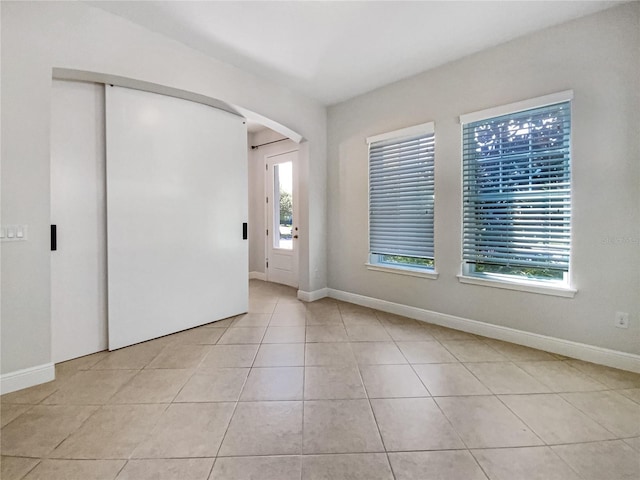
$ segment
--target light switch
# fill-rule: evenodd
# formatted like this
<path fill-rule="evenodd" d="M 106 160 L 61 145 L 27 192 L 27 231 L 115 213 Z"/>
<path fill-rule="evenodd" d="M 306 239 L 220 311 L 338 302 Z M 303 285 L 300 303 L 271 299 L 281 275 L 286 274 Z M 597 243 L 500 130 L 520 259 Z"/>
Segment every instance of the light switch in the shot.
<path fill-rule="evenodd" d="M 26 241 L 28 235 L 27 231 L 28 227 L 27 225 L 5 225 L 0 227 L 0 238 L 3 242 L 14 241 Z"/>

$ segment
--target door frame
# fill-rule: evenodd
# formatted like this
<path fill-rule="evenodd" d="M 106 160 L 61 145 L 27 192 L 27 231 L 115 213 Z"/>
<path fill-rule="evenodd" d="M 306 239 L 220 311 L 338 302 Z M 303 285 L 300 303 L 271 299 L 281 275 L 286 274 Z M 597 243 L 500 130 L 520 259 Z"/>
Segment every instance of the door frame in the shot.
<path fill-rule="evenodd" d="M 267 282 L 274 281 L 270 279 L 268 263 L 269 261 L 270 241 L 272 234 L 267 234 L 267 231 L 273 231 L 271 206 L 265 199 L 272 197 L 272 193 L 269 188 L 271 172 L 268 167 L 270 159 L 295 152 L 297 157 L 292 163 L 292 191 L 293 217 L 298 229 L 300 224 L 299 219 L 300 210 L 299 207 L 299 191 L 298 168 L 300 148 L 291 148 L 281 152 L 268 154 L 264 156 L 264 167 L 265 217 L 265 279 Z M 295 285 L 289 285 L 299 289 L 299 250 L 298 241 L 294 241 L 292 254 L 295 267 Z"/>

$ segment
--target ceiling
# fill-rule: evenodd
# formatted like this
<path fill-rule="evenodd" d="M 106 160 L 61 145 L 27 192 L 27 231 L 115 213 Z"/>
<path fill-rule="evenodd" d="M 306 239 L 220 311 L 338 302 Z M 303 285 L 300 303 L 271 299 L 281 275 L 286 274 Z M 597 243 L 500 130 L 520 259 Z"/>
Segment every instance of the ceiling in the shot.
<path fill-rule="evenodd" d="M 323 1 L 92 1 L 88 3 L 130 20 L 149 29 L 173 38 L 208 55 L 291 88 L 318 100 L 328 106 L 382 86 L 532 32 L 625 2 L 583 1 Z"/>

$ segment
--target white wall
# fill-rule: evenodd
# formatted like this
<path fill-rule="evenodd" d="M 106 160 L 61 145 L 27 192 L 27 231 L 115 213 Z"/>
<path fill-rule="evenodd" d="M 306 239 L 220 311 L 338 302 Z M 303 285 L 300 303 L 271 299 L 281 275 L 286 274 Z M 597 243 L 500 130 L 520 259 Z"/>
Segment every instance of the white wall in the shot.
<path fill-rule="evenodd" d="M 251 149 L 251 145 L 257 145 L 282 139 L 282 135 L 268 128 L 249 134 L 249 151 L 248 155 L 249 171 L 249 272 L 265 273 L 266 261 L 265 248 L 266 244 L 265 237 L 266 227 L 265 200 L 266 196 L 265 189 L 265 156 L 270 155 L 275 155 L 300 148 L 298 144 L 288 139 L 274 144 L 263 146 L 257 149 Z M 300 192 L 300 196 L 307 197 L 307 192 Z"/>
<path fill-rule="evenodd" d="M 276 121 L 303 135 L 307 139 L 308 157 L 301 170 L 310 179 L 307 183 L 308 198 L 301 199 L 301 208 L 305 209 L 307 222 L 300 227 L 309 234 L 301 240 L 301 288 L 312 290 L 326 286 L 326 256 L 324 238 L 326 211 L 326 109 L 317 102 L 206 56 L 181 44 L 82 2 L 1 2 L 2 109 L 2 223 L 29 224 L 29 241 L 2 244 L 1 373 L 8 373 L 48 363 L 51 358 L 49 225 L 50 221 L 49 165 L 50 143 L 49 136 L 52 69 L 58 67 L 110 74 L 159 84 L 218 99 L 240 106 Z"/>
<path fill-rule="evenodd" d="M 518 39 L 330 107 L 328 120 L 329 284 L 331 288 L 470 319 L 631 353 L 640 353 L 640 153 L 640 4 L 635 2 Z M 461 244 L 461 164 L 459 115 L 512 102 L 573 88 L 573 244 L 572 273 L 577 295 L 571 299 L 460 284 L 455 276 L 460 272 Z M 429 121 L 436 121 L 436 192 L 435 245 L 438 280 L 429 280 L 366 270 L 368 234 L 367 136 Z M 631 329 L 625 330 L 613 328 L 614 312 L 623 310 L 631 314 Z"/>

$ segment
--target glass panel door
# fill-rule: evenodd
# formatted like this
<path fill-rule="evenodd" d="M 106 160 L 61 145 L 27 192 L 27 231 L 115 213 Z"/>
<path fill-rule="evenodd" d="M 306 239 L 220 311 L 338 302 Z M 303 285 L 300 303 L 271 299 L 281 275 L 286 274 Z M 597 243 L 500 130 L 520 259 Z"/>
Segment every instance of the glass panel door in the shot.
<path fill-rule="evenodd" d="M 288 162 L 275 164 L 273 169 L 274 181 L 273 203 L 274 225 L 278 228 L 274 228 L 273 243 L 273 247 L 282 249 L 293 250 L 292 228 L 293 222 L 293 194 L 292 161 Z"/>

